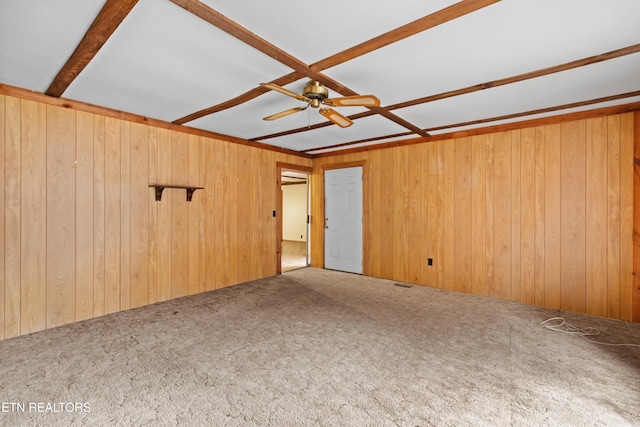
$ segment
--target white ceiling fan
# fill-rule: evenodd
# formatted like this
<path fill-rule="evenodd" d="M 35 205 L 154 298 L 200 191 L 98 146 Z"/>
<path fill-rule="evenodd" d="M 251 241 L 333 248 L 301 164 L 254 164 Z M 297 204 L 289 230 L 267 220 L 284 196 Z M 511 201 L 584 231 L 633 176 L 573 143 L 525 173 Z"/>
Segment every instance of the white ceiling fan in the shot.
<path fill-rule="evenodd" d="M 263 120 L 273 120 L 305 110 L 310 106 L 313 108 L 319 108 L 319 113 L 335 124 L 343 128 L 350 126 L 354 123 L 348 118 L 329 107 L 356 106 L 362 106 L 367 107 L 380 105 L 379 99 L 373 95 L 360 95 L 332 98 L 328 98 L 328 89 L 318 81 L 314 80 L 310 80 L 305 87 L 301 95 L 295 93 L 273 83 L 260 83 L 261 86 L 277 91 L 283 94 L 307 103 L 305 107 L 298 107 L 283 111 L 263 118 Z"/>

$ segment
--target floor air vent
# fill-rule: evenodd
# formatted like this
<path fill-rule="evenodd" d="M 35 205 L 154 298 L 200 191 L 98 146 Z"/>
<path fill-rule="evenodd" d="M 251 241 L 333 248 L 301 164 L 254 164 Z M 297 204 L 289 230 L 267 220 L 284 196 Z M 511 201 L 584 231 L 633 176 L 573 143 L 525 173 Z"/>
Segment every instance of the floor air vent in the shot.
<path fill-rule="evenodd" d="M 394 283 L 394 287 L 395 286 L 406 288 L 411 288 L 412 286 L 407 284 L 401 283 Z"/>

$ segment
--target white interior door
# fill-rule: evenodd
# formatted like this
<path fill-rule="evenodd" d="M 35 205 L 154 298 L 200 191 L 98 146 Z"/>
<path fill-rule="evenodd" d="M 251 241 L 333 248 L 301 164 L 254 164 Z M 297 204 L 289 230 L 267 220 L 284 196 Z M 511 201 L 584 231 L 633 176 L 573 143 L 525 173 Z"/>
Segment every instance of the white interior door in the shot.
<path fill-rule="evenodd" d="M 362 166 L 349 168 L 326 170 L 324 175 L 325 191 L 325 218 L 324 222 L 325 230 L 324 236 L 325 268 L 355 273 L 362 274 L 362 254 L 363 250 L 362 237 Z"/>

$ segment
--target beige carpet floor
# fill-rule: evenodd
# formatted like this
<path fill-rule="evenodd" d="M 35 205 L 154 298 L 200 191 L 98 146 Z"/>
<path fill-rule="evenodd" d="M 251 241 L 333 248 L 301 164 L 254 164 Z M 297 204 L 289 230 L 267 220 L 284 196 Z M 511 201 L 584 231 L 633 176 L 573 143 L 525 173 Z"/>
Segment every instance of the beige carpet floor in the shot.
<path fill-rule="evenodd" d="M 545 330 L 539 323 L 553 316 L 561 316 L 573 324 L 599 328 L 601 341 L 640 344 L 640 325 L 561 312 L 419 286 L 401 287 L 392 282 L 332 271 L 305 268 L 271 278 L 115 314 L 0 342 L 0 425 L 13 426 L 30 425 L 227 426 L 640 426 L 640 347 L 602 346 L 576 336 Z"/>
<path fill-rule="evenodd" d="M 285 272 L 300 268 L 303 268 L 307 266 L 307 242 L 284 240 L 281 245 L 281 271 Z"/>

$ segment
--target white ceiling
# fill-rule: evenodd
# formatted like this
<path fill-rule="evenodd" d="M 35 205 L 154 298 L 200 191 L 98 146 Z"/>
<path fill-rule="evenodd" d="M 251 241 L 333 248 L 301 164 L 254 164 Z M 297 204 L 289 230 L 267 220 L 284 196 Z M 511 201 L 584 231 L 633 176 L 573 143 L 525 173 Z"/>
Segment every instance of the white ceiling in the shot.
<path fill-rule="evenodd" d="M 475 4 L 477 0 L 404 0 L 393 3 L 377 0 L 326 0 L 314 7 L 298 0 L 281 0 L 246 2 L 234 0 L 202 0 L 206 5 L 281 51 L 276 55 L 251 46 L 181 7 L 168 0 L 139 0 L 82 72 L 66 87 L 63 97 L 171 122 L 258 89 L 261 82 L 270 82 L 297 71 L 303 76 L 285 87 L 298 94 L 314 71 L 355 93 L 377 95 L 384 109 L 431 135 L 513 121 L 640 101 L 640 96 L 622 96 L 640 89 L 640 0 L 502 0 L 420 32 L 320 71 L 309 66 L 409 23 L 453 5 Z M 113 0 L 0 0 L 0 83 L 45 92 L 104 6 Z M 313 109 L 269 122 L 261 117 L 305 104 L 271 90 L 236 106 L 184 123 L 188 126 L 313 154 L 332 150 L 328 146 L 355 147 L 417 137 L 409 128 L 380 114 L 366 114 L 346 130 L 333 125 L 304 129 L 327 121 Z M 630 54 L 542 76 L 398 108 L 398 104 L 511 77 L 633 46 Z M 340 114 L 371 113 L 364 107 L 339 107 Z M 283 57 L 287 54 L 304 67 L 295 71 Z M 332 92 L 330 96 L 348 95 Z"/>

